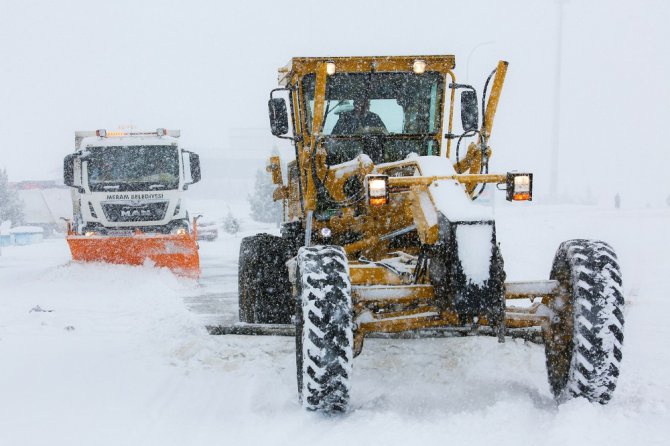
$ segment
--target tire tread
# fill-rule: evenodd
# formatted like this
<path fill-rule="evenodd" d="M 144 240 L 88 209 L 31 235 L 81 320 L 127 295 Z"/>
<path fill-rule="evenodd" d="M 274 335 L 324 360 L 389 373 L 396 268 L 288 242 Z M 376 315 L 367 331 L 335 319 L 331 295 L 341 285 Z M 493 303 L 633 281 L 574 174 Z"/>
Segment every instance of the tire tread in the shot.
<path fill-rule="evenodd" d="M 300 339 L 296 338 L 299 391 L 303 407 L 309 410 L 328 412 L 338 412 L 345 411 L 348 405 L 353 356 L 353 314 L 351 296 L 351 287 L 346 256 L 342 248 L 334 246 L 314 246 L 300 248 L 297 261 L 299 271 L 297 276 L 299 296 L 298 315 Z"/>
<path fill-rule="evenodd" d="M 570 293 L 573 314 L 564 317 L 572 317 L 572 330 L 571 341 L 564 351 L 553 351 L 550 345 L 546 344 L 548 374 L 553 393 L 561 401 L 574 397 L 584 397 L 590 401 L 605 404 L 611 399 L 619 373 L 622 358 L 623 332 L 624 321 L 622 283 L 618 260 L 613 249 L 605 242 L 579 239 L 563 242 L 557 252 L 552 270 L 551 278 L 559 280 Z M 562 372 L 556 368 L 557 358 L 563 354 L 565 360 L 569 360 L 569 367 Z"/>

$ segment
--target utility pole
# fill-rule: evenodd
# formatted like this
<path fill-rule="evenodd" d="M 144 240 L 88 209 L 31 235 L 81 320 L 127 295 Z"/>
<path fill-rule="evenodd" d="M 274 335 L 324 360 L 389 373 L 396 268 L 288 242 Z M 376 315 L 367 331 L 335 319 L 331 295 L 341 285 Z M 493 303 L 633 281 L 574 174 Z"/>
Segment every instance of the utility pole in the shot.
<path fill-rule="evenodd" d="M 469 54 L 467 58 L 466 65 L 466 75 L 465 80 L 469 83 L 470 78 L 469 80 L 470 62 L 472 57 L 476 50 L 483 46 L 490 45 L 495 43 L 495 41 L 485 41 L 479 43 L 473 47 Z"/>
<path fill-rule="evenodd" d="M 554 202 L 558 202 L 558 183 L 559 161 L 560 131 L 560 112 L 562 58 L 563 11 L 563 7 L 567 0 L 556 0 L 557 10 L 558 8 L 557 21 L 556 50 L 556 66 L 554 92 L 554 102 L 552 134 L 550 164 L 550 199 Z"/>

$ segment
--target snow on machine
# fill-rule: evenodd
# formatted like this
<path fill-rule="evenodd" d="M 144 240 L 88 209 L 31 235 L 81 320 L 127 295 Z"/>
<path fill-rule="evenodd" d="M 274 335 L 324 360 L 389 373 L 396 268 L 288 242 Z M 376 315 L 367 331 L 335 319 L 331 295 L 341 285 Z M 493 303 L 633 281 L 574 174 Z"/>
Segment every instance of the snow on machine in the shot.
<path fill-rule="evenodd" d="M 69 222 L 67 239 L 73 260 L 138 265 L 148 262 L 160 267 L 167 267 L 179 274 L 192 277 L 199 277 L 200 270 L 197 240 L 197 223 L 195 218 L 191 223 L 182 198 L 183 191 L 200 180 L 200 164 L 198 155 L 180 147 L 178 141 L 180 131 L 159 128 L 154 132 L 97 130 L 75 132 L 75 152 L 64 158 L 64 183 L 72 188 L 73 220 Z"/>
<path fill-rule="evenodd" d="M 296 157 L 287 164 L 288 182 L 284 184 L 280 157 L 271 157 L 268 168 L 276 185 L 274 199 L 283 201 L 285 213 L 280 236 L 260 234 L 241 240 L 239 267 L 239 325 L 210 327 L 212 334 L 281 334 L 295 332 L 298 391 L 305 409 L 329 412 L 346 410 L 349 401 L 354 357 L 360 353 L 366 336 L 416 333 L 417 337 L 432 336 L 434 332 L 497 336 L 500 342 L 522 330 L 544 343 L 550 389 L 559 401 L 576 396 L 604 404 L 613 396 L 622 357 L 624 298 L 616 254 L 606 242 L 579 239 L 563 242 L 556 252 L 549 280 L 507 282 L 492 209 L 477 201 L 486 187 L 504 189 L 509 201 L 532 201 L 533 175 L 521 172 L 489 174 L 491 132 L 508 65 L 501 60 L 484 85 L 480 113 L 475 87 L 456 82 L 454 56 L 295 58 L 278 72 L 280 87 L 271 92 L 269 106 L 272 134 L 292 141 Z M 452 126 L 454 113 L 459 112 L 463 131 L 456 133 Z M 460 97 L 460 107 L 454 107 L 457 93 Z"/>

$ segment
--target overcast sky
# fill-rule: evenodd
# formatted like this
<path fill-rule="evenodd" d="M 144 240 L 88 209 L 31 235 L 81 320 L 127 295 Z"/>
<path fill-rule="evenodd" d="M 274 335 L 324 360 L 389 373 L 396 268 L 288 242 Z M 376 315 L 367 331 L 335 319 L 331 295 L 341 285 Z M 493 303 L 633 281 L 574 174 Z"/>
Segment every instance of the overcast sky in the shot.
<path fill-rule="evenodd" d="M 267 128 L 267 100 L 269 90 L 276 86 L 276 69 L 294 56 L 428 54 L 456 54 L 458 80 L 468 80 L 479 89 L 499 58 L 511 62 L 494 129 L 492 170 L 530 170 L 535 172 L 538 193 L 547 193 L 554 99 L 558 7 L 556 0 L 472 1 L 238 1 L 25 1 L 0 0 L 0 167 L 6 167 L 11 180 L 59 178 L 63 156 L 72 150 L 74 130 L 110 129 L 129 122 L 141 128 L 169 127 L 182 129 L 183 142 L 207 157 L 225 157 L 236 150 L 227 140 L 230 128 Z M 670 83 L 670 2 L 571 0 L 564 5 L 559 190 L 570 195 L 608 197 L 618 190 L 629 203 L 660 205 L 670 193 L 670 147 L 664 135 L 669 124 Z"/>

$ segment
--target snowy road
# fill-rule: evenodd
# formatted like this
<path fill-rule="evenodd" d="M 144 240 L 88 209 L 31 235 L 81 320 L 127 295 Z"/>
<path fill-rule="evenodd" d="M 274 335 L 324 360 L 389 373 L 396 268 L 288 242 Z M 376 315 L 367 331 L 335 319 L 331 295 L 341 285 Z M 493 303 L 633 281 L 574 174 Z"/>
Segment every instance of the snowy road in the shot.
<path fill-rule="evenodd" d="M 580 445 L 666 444 L 670 422 L 669 350 L 670 330 L 662 315 L 670 314 L 670 234 L 669 209 L 607 210 L 585 207 L 520 206 L 498 209 L 498 230 L 509 280 L 546 278 L 556 246 L 565 238 L 592 237 L 608 240 L 620 254 L 627 305 L 623 368 L 615 398 L 608 406 L 593 405 L 577 399 L 557 408 L 551 397 L 545 375 L 543 347 L 516 340 L 499 346 L 493 338 L 405 340 L 367 339 L 363 353 L 354 362 L 352 411 L 344 416 L 330 418 L 303 412 L 296 400 L 294 353 L 292 338 L 209 336 L 203 328 L 206 323 L 233 323 L 237 318 L 237 253 L 240 237 L 225 235 L 215 242 L 201 244 L 203 276 L 199 284 L 147 267 L 70 264 L 66 242 L 54 239 L 34 246 L 3 248 L 0 263 L 0 445 L 156 445 L 249 444 L 426 444 L 430 443 Z"/>

